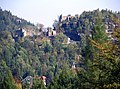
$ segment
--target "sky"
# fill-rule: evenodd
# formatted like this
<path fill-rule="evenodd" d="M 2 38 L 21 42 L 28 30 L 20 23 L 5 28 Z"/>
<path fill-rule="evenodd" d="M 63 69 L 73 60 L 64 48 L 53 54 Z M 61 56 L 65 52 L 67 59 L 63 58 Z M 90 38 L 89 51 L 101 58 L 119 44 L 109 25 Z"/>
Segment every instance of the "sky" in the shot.
<path fill-rule="evenodd" d="M 31 22 L 32 23 L 37 24 L 35 23 L 39 23 L 44 24 L 45 27 L 51 27 L 55 19 L 58 19 L 58 16 L 62 14 L 63 15 L 65 16 L 69 14 L 73 15 L 78 14 L 80 15 L 83 11 L 90 11 L 95 10 L 99 8 L 100 10 L 102 9 L 106 9 L 110 10 L 108 9 L 115 11 L 120 11 L 120 6 L 119 4 L 120 0 L 0 0 L 0 6 L 3 10 L 7 10 L 11 12 L 12 14 L 24 19 Z"/>

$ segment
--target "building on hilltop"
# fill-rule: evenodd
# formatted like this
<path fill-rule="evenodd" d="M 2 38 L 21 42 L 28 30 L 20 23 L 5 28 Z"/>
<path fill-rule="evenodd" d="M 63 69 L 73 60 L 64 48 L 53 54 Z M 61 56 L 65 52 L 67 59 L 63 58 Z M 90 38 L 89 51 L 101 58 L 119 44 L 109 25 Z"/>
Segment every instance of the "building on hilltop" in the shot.
<path fill-rule="evenodd" d="M 69 15 L 67 16 L 61 16 L 60 20 L 58 21 L 62 21 L 61 22 L 66 20 L 67 21 L 71 21 L 69 20 L 76 17 L 74 16 Z M 77 15 L 76 15 L 76 16 L 80 17 Z"/>
<path fill-rule="evenodd" d="M 16 30 L 15 35 L 15 37 L 25 37 L 26 35 L 26 31 L 23 29 L 19 29 L 21 30 Z"/>
<path fill-rule="evenodd" d="M 12 34 L 13 38 L 15 41 L 16 43 L 19 39 L 20 38 L 27 36 L 26 35 L 26 31 L 23 29 L 19 29 L 15 31 L 16 32 Z"/>
<path fill-rule="evenodd" d="M 56 31 L 50 28 L 48 28 L 47 31 L 47 36 L 51 37 L 52 36 L 56 36 Z"/>

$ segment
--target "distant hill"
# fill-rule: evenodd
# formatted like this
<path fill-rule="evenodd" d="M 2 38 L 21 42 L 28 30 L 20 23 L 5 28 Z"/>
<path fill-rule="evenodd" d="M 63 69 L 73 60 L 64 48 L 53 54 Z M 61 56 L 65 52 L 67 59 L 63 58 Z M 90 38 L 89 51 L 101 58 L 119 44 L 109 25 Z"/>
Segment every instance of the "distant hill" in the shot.
<path fill-rule="evenodd" d="M 10 11 L 5 10 L 3 11 L 0 7 L 0 31 L 3 30 L 7 30 L 12 32 L 20 28 L 22 28 L 28 25 L 30 26 L 34 26 L 35 25 L 31 23 L 26 21 L 26 20 L 23 19 L 16 16 L 12 15 Z"/>

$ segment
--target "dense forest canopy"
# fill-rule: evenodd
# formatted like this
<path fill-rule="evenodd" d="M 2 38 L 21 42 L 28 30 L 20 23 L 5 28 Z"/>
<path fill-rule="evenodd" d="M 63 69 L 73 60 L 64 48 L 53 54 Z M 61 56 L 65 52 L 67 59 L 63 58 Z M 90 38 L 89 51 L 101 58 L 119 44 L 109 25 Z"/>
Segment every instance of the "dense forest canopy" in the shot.
<path fill-rule="evenodd" d="M 85 11 L 80 15 L 73 16 L 69 15 L 65 17 L 60 14 L 59 20 L 55 22 L 54 29 L 48 28 L 46 29 L 49 32 L 43 31 L 43 26 L 39 28 L 27 21 L 16 16 L 12 15 L 10 11 L 4 11 L 0 8 L 0 89 L 30 89 L 28 88 L 37 89 L 47 89 L 45 88 L 52 89 L 88 89 L 93 88 L 100 89 L 112 89 L 120 87 L 120 12 L 113 12 L 109 10 L 99 10 L 99 9 L 92 11 L 87 12 Z M 28 77 L 28 83 L 25 82 Z"/>

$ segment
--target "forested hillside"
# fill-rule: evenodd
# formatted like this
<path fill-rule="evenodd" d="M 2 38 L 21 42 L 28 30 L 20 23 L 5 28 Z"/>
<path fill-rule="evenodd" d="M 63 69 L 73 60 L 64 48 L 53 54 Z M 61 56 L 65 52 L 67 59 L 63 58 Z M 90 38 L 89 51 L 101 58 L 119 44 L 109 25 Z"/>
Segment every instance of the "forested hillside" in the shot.
<path fill-rule="evenodd" d="M 92 88 L 103 89 L 114 89 L 120 87 L 120 29 L 120 13 L 104 10 L 101 11 L 97 10 L 88 12 L 84 12 L 80 15 L 72 16 L 68 15 L 64 20 L 61 14 L 56 26 L 54 26 L 54 30 L 59 33 L 54 36 L 50 37 L 42 34 L 39 36 L 38 35 L 26 36 L 21 36 L 19 40 L 15 41 L 15 39 L 13 36 L 14 32 L 20 28 L 21 29 L 27 26 L 31 26 L 37 30 L 35 26 L 29 22 L 23 19 L 18 18 L 18 17 L 13 15 L 8 11 L 0 9 L 0 89 L 29 89 L 30 87 L 33 89 L 88 89 Z M 109 29 L 111 33 L 106 33 Z M 46 83 L 43 82 L 44 78 Z M 42 33 L 42 30 L 39 31 Z M 29 81 L 26 83 L 25 81 Z M 40 37 L 42 35 L 42 38 Z M 29 78 L 27 79 L 24 78 Z"/>
<path fill-rule="evenodd" d="M 23 27 L 27 25 L 35 26 L 29 22 L 28 22 L 25 20 L 21 18 L 19 18 L 16 16 L 12 15 L 10 11 L 5 10 L 3 11 L 0 7 L 0 31 L 4 30 L 13 31 Z"/>

